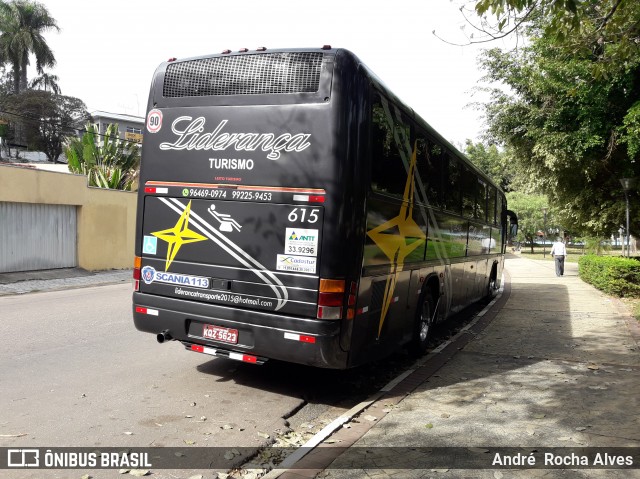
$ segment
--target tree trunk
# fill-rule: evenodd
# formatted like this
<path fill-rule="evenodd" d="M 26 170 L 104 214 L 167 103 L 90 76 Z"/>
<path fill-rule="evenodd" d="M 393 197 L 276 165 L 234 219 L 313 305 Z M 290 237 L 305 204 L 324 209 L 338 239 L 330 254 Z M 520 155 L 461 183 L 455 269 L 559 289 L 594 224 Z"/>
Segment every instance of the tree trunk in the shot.
<path fill-rule="evenodd" d="M 14 93 L 17 94 L 20 92 L 20 70 L 19 66 L 16 61 L 13 65 L 13 83 Z"/>
<path fill-rule="evenodd" d="M 28 52 L 24 52 L 22 58 L 22 63 L 20 67 L 20 90 L 18 91 L 26 91 L 27 89 L 27 74 L 28 56 Z"/>

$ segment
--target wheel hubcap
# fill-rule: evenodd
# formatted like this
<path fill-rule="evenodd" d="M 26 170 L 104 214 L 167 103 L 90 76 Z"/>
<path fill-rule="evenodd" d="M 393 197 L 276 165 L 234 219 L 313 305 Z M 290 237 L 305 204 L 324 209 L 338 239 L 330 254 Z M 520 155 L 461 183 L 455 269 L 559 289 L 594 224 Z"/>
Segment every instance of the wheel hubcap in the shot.
<path fill-rule="evenodd" d="M 421 316 L 420 321 L 420 331 L 419 335 L 420 337 L 420 341 L 425 341 L 428 335 L 430 324 L 430 308 L 425 304 L 423 307 Z"/>

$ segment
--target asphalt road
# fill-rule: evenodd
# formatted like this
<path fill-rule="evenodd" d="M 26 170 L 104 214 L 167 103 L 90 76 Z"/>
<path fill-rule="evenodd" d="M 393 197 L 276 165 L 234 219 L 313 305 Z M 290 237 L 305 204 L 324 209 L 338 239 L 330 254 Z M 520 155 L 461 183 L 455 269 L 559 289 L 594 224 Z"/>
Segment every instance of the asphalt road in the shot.
<path fill-rule="evenodd" d="M 165 446 L 184 447 L 202 446 L 257 447 L 267 443 L 277 430 L 286 430 L 285 418 L 304 403 L 296 375 L 306 369 L 277 366 L 267 369 L 189 352 L 176 342 L 159 345 L 153 336 L 135 330 L 131 317 L 131 284 L 126 284 L 0 297 L 0 447 L 57 447 L 68 446 L 101 447 Z M 0 471 L 8 477 L 82 477 L 80 471 L 43 471 L 8 475 L 8 471 Z M 118 477 L 117 471 L 99 471 L 91 474 L 94 478 Z M 185 471 L 169 477 L 190 477 Z M 165 477 L 157 471 L 153 477 Z M 214 477 L 210 471 L 205 477 Z"/>

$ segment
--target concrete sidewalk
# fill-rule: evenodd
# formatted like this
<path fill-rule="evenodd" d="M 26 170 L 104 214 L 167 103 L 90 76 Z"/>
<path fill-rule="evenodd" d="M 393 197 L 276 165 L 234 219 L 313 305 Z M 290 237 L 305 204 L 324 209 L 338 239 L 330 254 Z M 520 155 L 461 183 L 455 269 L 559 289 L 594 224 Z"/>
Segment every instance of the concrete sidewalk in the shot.
<path fill-rule="evenodd" d="M 491 447 L 524 447 L 523 453 L 546 447 L 640 447 L 640 329 L 636 320 L 627 314 L 622 305 L 578 279 L 576 263 L 567 263 L 564 277 L 556 277 L 553 263 L 513 257 L 505 263 L 510 282 L 492 320 L 484 328 L 479 328 L 464 347 L 434 367 L 405 392 L 380 399 L 351 423 L 348 429 L 339 431 L 331 437 L 334 446 L 353 446 L 327 467 L 318 457 L 306 459 L 309 469 L 292 469 L 279 476 L 283 479 L 307 477 L 334 478 L 374 478 L 471 477 L 475 478 L 584 477 L 640 477 L 640 469 L 615 470 L 611 469 L 492 469 Z M 455 460 L 445 467 L 414 469 L 416 461 L 407 451 L 407 447 L 433 448 L 442 447 L 466 448 L 467 455 L 484 454 L 489 467 L 481 469 L 457 469 Z M 388 448 L 390 457 L 375 464 L 362 458 L 378 448 Z M 437 363 L 440 352 L 429 356 L 425 364 Z"/>
<path fill-rule="evenodd" d="M 132 270 L 111 270 L 91 272 L 78 268 L 61 268 L 61 269 L 8 273 L 0 273 L 0 296 L 67 289 L 107 285 L 133 281 L 132 276 Z"/>

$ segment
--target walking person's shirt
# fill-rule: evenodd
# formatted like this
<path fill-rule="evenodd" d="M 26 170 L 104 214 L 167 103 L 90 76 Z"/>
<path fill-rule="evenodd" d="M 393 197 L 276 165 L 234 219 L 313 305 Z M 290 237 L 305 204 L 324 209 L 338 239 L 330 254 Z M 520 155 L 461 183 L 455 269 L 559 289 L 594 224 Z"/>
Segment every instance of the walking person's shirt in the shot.
<path fill-rule="evenodd" d="M 554 242 L 550 253 L 553 257 L 555 255 L 560 256 L 566 256 L 567 254 L 566 248 L 564 243 L 561 241 L 557 241 L 555 242 Z"/>

